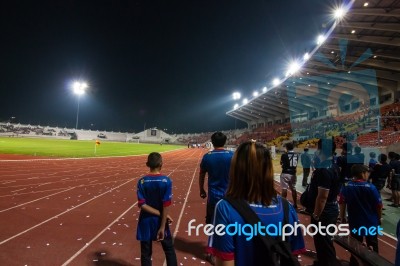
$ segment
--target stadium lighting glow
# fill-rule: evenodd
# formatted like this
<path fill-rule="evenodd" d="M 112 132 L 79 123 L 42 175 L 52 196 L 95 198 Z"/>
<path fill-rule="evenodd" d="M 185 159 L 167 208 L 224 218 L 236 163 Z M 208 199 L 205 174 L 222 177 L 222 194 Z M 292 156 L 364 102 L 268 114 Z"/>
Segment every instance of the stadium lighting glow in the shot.
<path fill-rule="evenodd" d="M 353 34 L 357 31 L 354 30 L 352 30 L 351 33 Z"/>
<path fill-rule="evenodd" d="M 256 91 L 254 91 L 253 94 L 254 97 L 257 97 L 259 93 Z"/>
<path fill-rule="evenodd" d="M 234 110 L 236 110 L 239 106 L 239 104 L 237 102 L 234 106 Z"/>
<path fill-rule="evenodd" d="M 234 92 L 233 95 L 233 99 L 235 100 L 239 100 L 241 98 L 241 94 L 238 92 Z"/>
<path fill-rule="evenodd" d="M 346 10 L 342 7 L 337 8 L 334 12 L 334 17 L 337 19 L 341 19 L 345 16 L 346 12 Z"/>
<path fill-rule="evenodd" d="M 278 78 L 274 78 L 276 79 L 273 79 L 273 85 L 276 86 L 280 84 L 280 80 Z"/>
<path fill-rule="evenodd" d="M 247 104 L 248 103 L 248 99 L 246 98 L 243 99 L 243 104 Z"/>
<path fill-rule="evenodd" d="M 363 6 L 366 7 L 369 5 L 368 1 L 367 3 L 366 1 Z"/>
<path fill-rule="evenodd" d="M 287 73 L 288 77 L 290 75 L 292 75 L 296 73 L 300 70 L 301 66 L 299 63 L 294 61 L 294 62 L 291 63 L 288 69 Z"/>
<path fill-rule="evenodd" d="M 75 81 L 73 84 L 73 90 L 75 94 L 80 95 L 84 94 L 85 90 L 88 86 L 87 87 L 87 83 L 83 82 Z"/>
<path fill-rule="evenodd" d="M 267 92 L 267 87 L 263 87 L 262 92 L 263 90 L 263 93 Z"/>
<path fill-rule="evenodd" d="M 80 96 L 84 94 L 88 86 L 86 82 L 83 82 L 75 81 L 72 86 L 73 90 L 73 91 L 77 96 L 78 94 L 77 107 L 76 124 L 75 129 L 78 129 L 79 113 L 79 108 Z"/>
<path fill-rule="evenodd" d="M 309 53 L 305 53 L 303 57 L 304 61 L 307 61 L 310 57 Z"/>
<path fill-rule="evenodd" d="M 326 37 L 323 35 L 319 35 L 317 38 L 317 44 L 319 45 L 323 43 L 324 41 L 325 43 Z"/>

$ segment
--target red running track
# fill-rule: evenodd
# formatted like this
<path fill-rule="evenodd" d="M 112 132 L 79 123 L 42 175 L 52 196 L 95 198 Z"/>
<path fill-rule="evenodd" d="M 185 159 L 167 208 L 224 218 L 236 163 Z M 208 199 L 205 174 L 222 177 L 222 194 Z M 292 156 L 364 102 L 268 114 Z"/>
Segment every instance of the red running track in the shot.
<path fill-rule="evenodd" d="M 145 165 L 146 156 L 139 156 L 112 158 L 68 159 L 25 159 L 19 156 L 0 156 L 0 265 L 95 265 L 100 260 L 118 262 L 124 265 L 140 265 L 140 246 L 136 238 L 136 228 L 139 211 L 135 191 L 137 179 L 149 171 Z M 173 203 L 171 207 L 171 215 L 174 220 L 172 228 L 175 238 L 175 247 L 178 259 L 178 265 L 207 265 L 203 253 L 207 238 L 202 233 L 198 236 L 189 236 L 187 231 L 189 220 L 196 219 L 195 224 L 203 223 L 205 214 L 205 201 L 199 197 L 198 182 L 199 163 L 206 150 L 200 149 L 184 149 L 163 154 L 164 160 L 163 173 L 170 176 L 173 181 Z M 384 236 L 380 242 L 381 255 L 394 262 L 396 241 Z M 153 265 L 164 265 L 164 255 L 159 243 L 154 243 L 153 254 Z M 337 250 L 340 258 L 348 259 L 349 254 L 338 246 Z M 311 263 L 312 258 L 303 255 L 300 259 L 303 265 Z M 312 239 L 306 236 L 306 247 L 314 251 Z M 310 223 L 308 217 L 299 215 L 301 221 L 306 224 Z"/>

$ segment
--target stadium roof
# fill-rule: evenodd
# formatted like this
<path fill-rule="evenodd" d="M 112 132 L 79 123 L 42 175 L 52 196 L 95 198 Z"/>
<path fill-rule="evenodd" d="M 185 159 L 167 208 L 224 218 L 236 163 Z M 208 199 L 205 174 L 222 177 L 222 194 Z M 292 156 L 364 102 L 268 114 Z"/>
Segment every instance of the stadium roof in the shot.
<path fill-rule="evenodd" d="M 353 0 L 344 9 L 346 13 L 340 18 L 332 19 L 332 24 L 325 36 L 321 36 L 321 43 L 305 57 L 299 61 L 299 68 L 282 78 L 279 84 L 262 92 L 256 97 L 249 99 L 247 103 L 225 113 L 230 116 L 248 123 L 260 123 L 280 119 L 284 120 L 296 114 L 308 113 L 336 105 L 343 101 L 354 96 L 375 98 L 377 104 L 384 90 L 390 89 L 395 92 L 400 88 L 400 1 L 386 0 L 363 1 Z M 373 89 L 367 89 L 368 94 L 365 93 L 365 88 L 375 88 L 377 96 L 373 94 Z"/>

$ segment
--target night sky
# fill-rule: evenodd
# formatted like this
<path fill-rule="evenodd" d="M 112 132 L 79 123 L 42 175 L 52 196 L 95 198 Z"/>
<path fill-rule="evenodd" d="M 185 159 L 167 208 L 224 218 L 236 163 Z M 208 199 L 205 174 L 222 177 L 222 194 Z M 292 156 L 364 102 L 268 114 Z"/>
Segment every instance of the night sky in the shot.
<path fill-rule="evenodd" d="M 250 96 L 254 90 L 271 85 L 272 79 L 286 72 L 286 64 L 291 58 L 300 57 L 315 46 L 316 36 L 324 31 L 322 24 L 329 20 L 330 1 L 308 0 L 221 1 L 217 0 L 153 1 L 86 1 L 82 0 L 22 1 L 12 1 L 0 2 L 0 121 L 7 121 L 14 116 L 13 122 L 75 128 L 78 98 L 72 91 L 71 85 L 74 80 L 85 80 L 89 85 L 89 90 L 80 99 L 79 128 L 115 131 L 141 132 L 144 128 L 157 127 L 171 133 L 203 132 L 239 128 L 244 128 L 245 124 L 225 115 L 235 105 L 231 94 L 238 89 L 244 96 Z"/>

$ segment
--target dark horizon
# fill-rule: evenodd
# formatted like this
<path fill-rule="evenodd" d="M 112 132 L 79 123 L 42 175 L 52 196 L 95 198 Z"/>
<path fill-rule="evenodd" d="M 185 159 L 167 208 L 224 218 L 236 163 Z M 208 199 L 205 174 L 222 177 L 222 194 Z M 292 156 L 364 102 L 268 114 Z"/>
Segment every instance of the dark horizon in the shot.
<path fill-rule="evenodd" d="M 285 0 L 279 2 L 255 1 L 249 3 L 242 1 L 176 1 L 170 2 L 156 1 L 86 2 L 72 1 L 10 2 L 0 4 L 0 17 L 3 40 L 0 45 L 2 79 L 0 83 L 0 121 L 8 121 L 13 116 L 16 123 L 75 128 L 78 97 L 72 93 L 71 82 L 81 79 L 89 84 L 89 89 L 80 99 L 78 128 L 127 132 L 139 132 L 146 128 L 157 127 L 171 133 L 207 132 L 246 127 L 245 123 L 225 115 L 233 106 L 232 93 L 238 89 L 244 97 L 251 97 L 252 92 L 270 84 L 274 76 L 282 76 L 290 59 L 301 56 L 315 47 L 315 38 L 323 29 L 322 24 L 328 20 L 329 5 L 316 0 L 289 1 Z"/>

